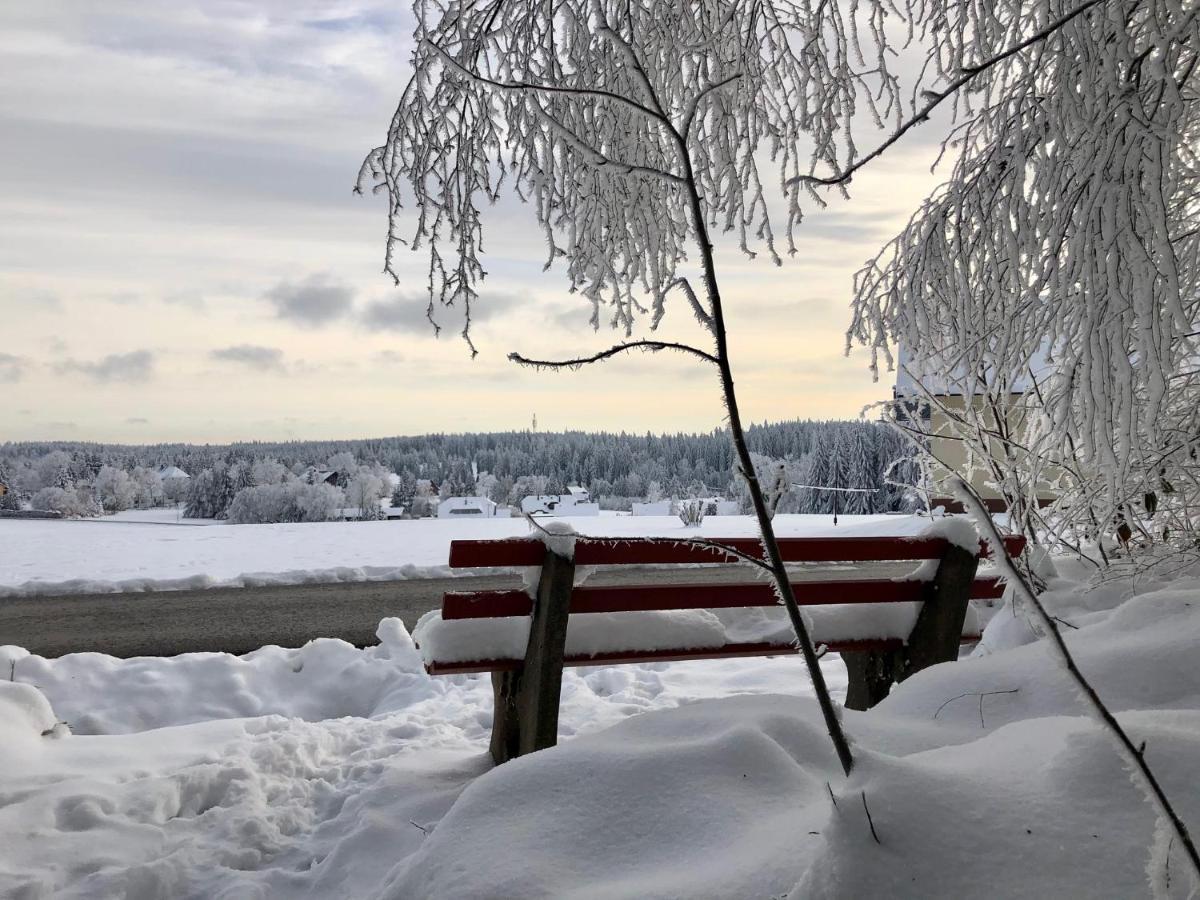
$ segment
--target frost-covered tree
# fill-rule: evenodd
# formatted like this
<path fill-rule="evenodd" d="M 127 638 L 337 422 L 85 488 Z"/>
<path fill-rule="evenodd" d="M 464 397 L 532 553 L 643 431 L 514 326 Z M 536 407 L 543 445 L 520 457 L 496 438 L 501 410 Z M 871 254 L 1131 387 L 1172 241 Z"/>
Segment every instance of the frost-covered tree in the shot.
<path fill-rule="evenodd" d="M 364 467 L 352 476 L 345 490 L 348 505 L 357 510 L 361 520 L 376 520 L 382 518 L 380 499 L 385 493 L 385 487 L 382 479 Z"/>
<path fill-rule="evenodd" d="M 93 485 L 96 498 L 105 512 L 112 513 L 128 509 L 134 505 L 138 492 L 138 486 L 126 471 L 107 465 L 100 468 Z"/>
<path fill-rule="evenodd" d="M 65 488 L 71 486 L 74 481 L 72 474 L 72 456 L 64 450 L 55 450 L 48 453 L 37 461 L 35 468 L 38 481 L 37 487 L 52 487 Z"/>
<path fill-rule="evenodd" d="M 347 499 L 342 490 L 330 484 L 310 484 L 297 480 L 278 483 L 252 486 L 241 489 L 228 506 L 227 519 L 231 524 L 262 524 L 286 522 L 318 522 L 339 520 Z"/>
<path fill-rule="evenodd" d="M 35 510 L 58 512 L 67 517 L 94 517 L 102 514 L 102 509 L 89 490 L 82 487 L 66 487 L 48 486 L 37 491 L 31 499 L 31 507 Z"/>
<path fill-rule="evenodd" d="M 964 408 L 938 409 L 954 440 L 966 441 L 974 468 L 1008 500 L 1016 524 L 1034 538 L 1047 532 L 1093 538 L 1123 509 L 1142 508 L 1159 538 L 1170 531 L 1181 546 L 1195 547 L 1200 480 L 1196 454 L 1199 420 L 1200 206 L 1195 202 L 1200 175 L 1195 151 L 1200 134 L 1200 23 L 1194 6 L 1173 0 L 1062 2 L 972 0 L 962 3 L 934 3 L 939 19 L 924 18 L 934 79 L 924 107 L 953 104 L 957 122 L 949 144 L 954 162 L 947 181 L 856 279 L 855 315 L 848 339 L 870 345 L 878 363 L 893 363 L 892 347 L 898 342 L 915 357 L 917 376 L 933 370 L 946 388 L 965 397 Z M 1057 493 L 1062 499 L 1047 515 L 1038 512 L 1038 493 Z M 854 164 L 832 176 L 852 175 Z"/>
<path fill-rule="evenodd" d="M 167 500 L 163 480 L 156 470 L 140 466 L 136 466 L 128 473 L 135 486 L 135 493 L 133 505 L 140 509 L 147 509 L 162 505 Z"/>
<path fill-rule="evenodd" d="M 391 502 L 393 507 L 403 508 L 407 513 L 411 513 L 411 509 L 417 488 L 416 479 L 406 470 L 399 474 L 399 479 L 392 493 Z"/>
<path fill-rule="evenodd" d="M 679 352 L 712 367 L 729 421 L 731 439 L 760 525 L 767 567 L 791 620 L 841 763 L 848 773 L 852 757 L 786 574 L 743 429 L 726 336 L 726 303 L 718 278 L 713 240 L 726 231 L 749 255 L 756 244 L 778 263 L 777 229 L 784 248 L 791 251 L 807 174 L 819 167 L 840 169 L 856 149 L 849 132 L 859 110 L 875 116 L 899 114 L 899 90 L 888 66 L 884 20 L 895 7 L 881 0 L 860 5 L 716 0 L 672 4 L 661 0 L 564 0 L 555 4 L 417 0 L 413 79 L 405 89 L 384 145 L 368 155 L 359 183 L 385 191 L 390 201 L 386 265 L 389 272 L 405 220 L 402 205 L 407 194 L 415 199 L 414 244 L 430 251 L 430 321 L 449 306 L 460 311 L 466 340 L 482 277 L 480 207 L 497 197 L 504 177 L 530 205 L 546 236 L 548 264 L 563 259 L 571 287 L 592 301 L 597 328 L 602 317 L 631 339 L 596 354 L 569 360 L 535 360 L 512 354 L 517 363 L 558 368 L 600 361 L 634 350 Z M 635 321 L 644 314 L 657 327 L 669 295 L 684 301 L 711 339 L 708 348 L 671 340 L 632 339 Z M 769 156 L 784 186 L 785 211 L 778 227 L 770 213 L 761 161 Z"/>
<path fill-rule="evenodd" d="M 21 510 L 21 495 L 17 485 L 13 469 L 5 459 L 0 458 L 0 483 L 3 487 L 0 497 L 0 510 Z"/>
<path fill-rule="evenodd" d="M 879 349 L 900 336 L 916 347 L 958 327 L 960 335 L 944 345 L 974 378 L 978 353 L 992 354 L 1010 371 L 1025 365 L 1047 335 L 1062 375 L 1048 390 L 1049 420 L 1077 453 L 1101 467 L 1115 495 L 1135 465 L 1150 472 L 1158 461 L 1136 448 L 1176 453 L 1184 438 L 1163 428 L 1158 413 L 1189 414 L 1170 382 L 1196 321 L 1187 255 L 1196 253 L 1191 159 L 1197 19 L 1194 9 L 1174 0 L 932 0 L 922 3 L 797 3 L 790 0 L 562 0 L 553 4 L 476 0 L 415 0 L 414 76 L 401 97 L 385 143 L 369 155 L 360 178 L 389 197 L 386 270 L 410 221 L 414 244 L 430 253 L 429 319 L 457 310 L 466 340 L 483 270 L 481 209 L 509 183 L 531 207 L 546 236 L 548 264 L 562 260 L 571 286 L 593 302 L 595 326 L 603 320 L 626 332 L 626 342 L 570 360 L 515 360 L 550 367 L 577 366 L 635 350 L 680 352 L 713 367 L 779 594 L 789 612 L 843 766 L 852 762 L 784 572 L 742 427 L 726 336 L 728 303 L 720 288 L 713 242 L 725 231 L 748 253 L 792 251 L 803 199 L 839 188 L 944 104 L 957 112 L 955 176 L 890 250 L 860 277 L 854 335 Z M 643 313 L 654 328 L 676 295 L 709 333 L 709 347 L 632 336 Z M 773 217 L 763 167 L 770 160 L 782 185 L 782 213 Z M 896 61 L 914 62 L 914 83 L 901 84 Z M 884 133 L 864 141 L 864 126 Z"/>
<path fill-rule="evenodd" d="M 250 471 L 251 475 L 251 480 L 254 485 L 265 485 L 282 483 L 290 474 L 285 466 L 278 460 L 272 457 L 259 457 L 252 463 Z"/>
<path fill-rule="evenodd" d="M 224 518 L 227 510 L 236 492 L 233 491 L 229 468 L 223 461 L 218 461 L 210 468 L 204 470 L 189 480 L 186 503 L 185 515 L 190 518 Z"/>
<path fill-rule="evenodd" d="M 163 479 L 162 484 L 163 492 L 165 500 L 172 504 L 186 501 L 190 479 L 179 477 Z"/>

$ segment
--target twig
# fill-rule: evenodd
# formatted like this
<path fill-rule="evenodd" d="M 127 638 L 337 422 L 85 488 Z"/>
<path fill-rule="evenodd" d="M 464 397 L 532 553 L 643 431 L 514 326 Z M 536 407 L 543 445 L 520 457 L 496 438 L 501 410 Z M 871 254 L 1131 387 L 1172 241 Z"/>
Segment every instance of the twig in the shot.
<path fill-rule="evenodd" d="M 410 819 L 409 823 L 422 832 L 423 834 L 428 835 L 429 829 L 418 824 L 414 820 Z"/>
<path fill-rule="evenodd" d="M 865 790 L 860 794 L 865 812 L 869 823 L 871 834 L 877 845 L 882 843 L 876 831 L 865 795 Z"/>
<path fill-rule="evenodd" d="M 956 700 L 971 696 L 979 696 L 979 713 L 981 728 L 986 728 L 983 713 L 983 701 L 986 696 L 1002 694 L 1013 694 L 1019 692 L 1019 688 L 1010 689 L 982 692 L 965 692 L 949 699 L 942 703 L 934 713 L 932 718 L 936 719 L 940 713 L 947 706 Z"/>
<path fill-rule="evenodd" d="M 826 786 L 830 797 L 834 807 L 836 809 L 838 805 L 830 783 L 826 781 Z"/>

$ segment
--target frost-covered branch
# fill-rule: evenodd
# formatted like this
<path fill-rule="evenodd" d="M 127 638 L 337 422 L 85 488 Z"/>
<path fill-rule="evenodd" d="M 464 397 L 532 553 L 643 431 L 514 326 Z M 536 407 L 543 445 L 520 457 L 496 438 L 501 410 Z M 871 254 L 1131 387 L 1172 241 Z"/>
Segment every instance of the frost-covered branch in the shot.
<path fill-rule="evenodd" d="M 1193 487 L 1198 464 L 1200 382 L 1189 373 L 1200 353 L 1194 332 L 1200 317 L 1200 169 L 1195 148 L 1200 137 L 1200 7 L 1175 0 L 1073 4 L 973 0 L 940 8 L 945 17 L 928 62 L 948 84 L 971 78 L 953 98 L 956 125 L 945 148 L 955 157 L 948 181 L 920 207 L 900 234 L 856 275 L 854 316 L 846 341 L 869 347 L 875 370 L 896 365 L 894 348 L 902 347 L 917 375 L 956 399 L 956 415 L 943 417 L 947 438 L 962 438 L 979 464 L 1000 469 L 991 473 L 1028 532 L 1047 524 L 1055 539 L 1096 541 L 1112 527 L 1144 528 L 1142 545 L 1161 540 L 1196 548 L 1200 494 Z M 1060 498 L 1035 529 L 1038 497 Z"/>
<path fill-rule="evenodd" d="M 794 178 L 788 184 L 801 183 L 811 186 L 835 186 L 849 181 L 856 172 L 882 155 L 905 136 L 910 129 L 929 121 L 929 117 L 937 107 L 966 87 L 978 76 L 1012 56 L 1044 40 L 1074 19 L 1106 0 L 1088 0 L 1084 3 L 1012 46 L 981 62 L 962 66 L 962 73 L 947 86 L 938 90 L 927 89 L 921 92 L 926 102 L 876 147 L 858 157 L 840 172 L 829 176 L 801 175 Z"/>
<path fill-rule="evenodd" d="M 637 320 L 648 315 L 652 329 L 661 321 L 666 294 L 699 273 L 687 263 L 694 234 L 683 196 L 684 163 L 679 137 L 686 136 L 692 176 L 704 200 L 704 221 L 717 234 L 727 233 L 748 256 L 763 251 L 779 262 L 781 240 L 792 253 L 801 216 L 799 187 L 786 187 L 783 213 L 767 204 L 765 164 L 774 167 L 780 185 L 817 167 L 837 170 L 853 158 L 853 134 L 858 120 L 900 119 L 899 80 L 891 74 L 884 21 L 898 10 L 888 0 L 867 0 L 857 6 L 745 0 L 700 0 L 684 4 L 650 0 L 561 0 L 553 4 L 514 3 L 503 0 L 414 0 L 413 78 L 404 90 L 384 141 L 365 160 L 357 187 L 388 195 L 388 227 L 384 270 L 398 279 L 396 249 L 404 245 L 429 254 L 429 318 L 436 323 L 448 314 L 460 317 L 467 341 L 483 267 L 482 215 L 506 184 L 529 204 L 546 240 L 546 264 L 564 263 L 570 286 L 593 302 L 593 325 L 610 324 L 631 336 Z M 685 290 L 698 319 L 708 327 L 709 317 Z"/>

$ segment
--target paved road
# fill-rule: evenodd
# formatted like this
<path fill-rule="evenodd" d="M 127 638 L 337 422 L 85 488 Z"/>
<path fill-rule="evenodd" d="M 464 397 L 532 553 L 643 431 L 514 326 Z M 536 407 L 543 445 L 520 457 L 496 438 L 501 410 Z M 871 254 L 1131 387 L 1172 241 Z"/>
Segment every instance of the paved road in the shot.
<path fill-rule="evenodd" d="M 518 578 L 510 575 L 382 582 L 365 582 L 159 592 L 0 599 L 0 645 L 16 644 L 42 656 L 52 657 L 78 651 L 98 651 L 120 657 L 206 651 L 244 653 L 264 645 L 298 646 L 315 637 L 338 637 L 362 647 L 376 643 L 375 630 L 381 617 L 398 616 L 411 627 L 422 613 L 439 607 L 444 591 L 518 587 Z M 680 583 L 721 580 L 744 581 L 752 577 L 743 569 L 676 569 L 671 571 L 626 569 L 596 572 L 588 584 Z M 846 578 L 867 576 L 861 568 L 805 567 L 802 577 Z M 890 577 L 911 570 L 912 563 L 873 566 L 868 577 Z"/>

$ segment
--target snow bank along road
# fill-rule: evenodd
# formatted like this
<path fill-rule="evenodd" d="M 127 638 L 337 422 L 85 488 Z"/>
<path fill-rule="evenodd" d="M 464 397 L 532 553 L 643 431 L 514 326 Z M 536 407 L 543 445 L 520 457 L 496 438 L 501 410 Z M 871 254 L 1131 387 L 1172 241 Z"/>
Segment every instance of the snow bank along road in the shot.
<path fill-rule="evenodd" d="M 394 616 L 413 624 L 425 612 L 439 607 L 444 591 L 519 588 L 520 578 L 511 574 L 463 577 L 277 586 L 117 594 L 13 597 L 0 600 L 0 645 L 18 645 L 47 658 L 74 652 L 99 651 L 115 657 L 166 656 L 190 652 L 214 651 L 241 654 L 266 645 L 298 647 L 317 637 L 339 638 L 361 647 L 374 644 L 380 619 Z M 754 576 L 744 569 L 674 569 L 670 571 L 626 569 L 595 573 L 588 584 L 627 584 L 725 580 L 742 582 Z M 864 570 L 847 566 L 814 566 L 799 570 L 798 581 L 810 572 L 814 578 L 858 577 Z M 911 563 L 876 565 L 870 576 L 883 578 L 901 575 L 913 569 Z"/>

